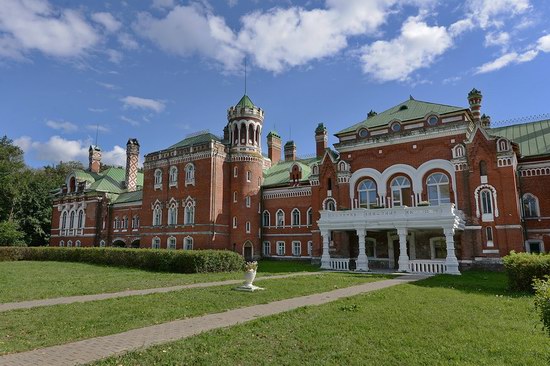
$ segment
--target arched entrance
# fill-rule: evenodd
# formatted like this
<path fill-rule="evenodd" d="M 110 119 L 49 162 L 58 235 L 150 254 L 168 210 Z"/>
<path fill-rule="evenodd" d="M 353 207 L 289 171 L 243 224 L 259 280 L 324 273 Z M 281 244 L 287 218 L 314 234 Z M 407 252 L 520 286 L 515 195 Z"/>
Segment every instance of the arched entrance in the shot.
<path fill-rule="evenodd" d="M 131 248 L 140 248 L 140 239 L 134 239 L 136 240 L 132 241 L 131 246 Z"/>
<path fill-rule="evenodd" d="M 112 244 L 113 247 L 117 247 L 122 248 L 126 247 L 126 243 L 123 240 L 119 239 L 115 239 Z"/>
<path fill-rule="evenodd" d="M 249 241 L 247 241 L 243 246 L 243 257 L 244 257 L 246 261 L 252 261 L 253 259 L 253 246 L 251 242 Z"/>

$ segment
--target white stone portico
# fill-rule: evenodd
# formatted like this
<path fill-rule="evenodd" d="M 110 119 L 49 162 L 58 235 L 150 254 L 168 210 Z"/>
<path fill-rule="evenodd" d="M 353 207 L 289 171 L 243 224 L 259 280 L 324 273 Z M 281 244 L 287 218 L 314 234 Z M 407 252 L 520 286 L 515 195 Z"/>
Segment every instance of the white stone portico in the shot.
<path fill-rule="evenodd" d="M 357 233 L 359 244 L 359 252 L 356 262 L 356 271 L 369 271 L 365 242 L 365 238 L 368 230 L 396 230 L 399 238 L 399 247 L 398 270 L 404 272 L 418 272 L 445 273 L 459 275 L 458 262 L 455 252 L 454 239 L 454 233 L 458 230 L 464 230 L 464 221 L 462 212 L 456 209 L 453 203 L 436 206 L 380 208 L 376 209 L 355 208 L 351 210 L 333 211 L 320 211 L 321 216 L 318 223 L 323 242 L 323 247 L 321 261 L 321 269 L 346 269 L 344 268 L 333 268 L 342 264 L 330 258 L 329 247 L 331 231 L 348 231 L 352 230 Z M 437 261 L 416 261 L 410 264 L 407 249 L 407 234 L 410 229 L 433 229 L 442 230 L 445 238 L 447 254 L 445 260 Z"/>

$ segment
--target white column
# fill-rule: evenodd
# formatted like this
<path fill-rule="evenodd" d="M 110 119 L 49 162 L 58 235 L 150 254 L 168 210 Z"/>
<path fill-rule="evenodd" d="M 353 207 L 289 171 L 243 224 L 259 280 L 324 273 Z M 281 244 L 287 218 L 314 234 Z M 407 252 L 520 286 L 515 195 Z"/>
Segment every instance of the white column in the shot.
<path fill-rule="evenodd" d="M 331 269 L 330 266 L 330 258 L 329 247 L 330 231 L 326 230 L 322 230 L 321 233 L 323 244 L 323 248 L 321 260 L 321 269 Z"/>
<path fill-rule="evenodd" d="M 398 228 L 397 230 L 399 238 L 400 252 L 398 263 L 398 270 L 401 272 L 408 272 L 409 270 L 409 258 L 407 252 L 407 228 Z"/>
<path fill-rule="evenodd" d="M 361 229 L 356 229 L 359 241 L 359 252 L 358 257 L 356 263 L 356 271 L 369 271 L 368 263 L 368 259 L 366 253 L 366 247 L 365 242 L 366 230 L 363 228 L 359 228 Z"/>
<path fill-rule="evenodd" d="M 446 240 L 446 247 L 447 251 L 446 262 L 445 260 L 447 270 L 446 271 L 447 274 L 459 275 L 461 274 L 458 268 L 459 267 L 457 259 L 455 254 L 454 239 L 454 228 L 448 227 L 443 229 Z"/>

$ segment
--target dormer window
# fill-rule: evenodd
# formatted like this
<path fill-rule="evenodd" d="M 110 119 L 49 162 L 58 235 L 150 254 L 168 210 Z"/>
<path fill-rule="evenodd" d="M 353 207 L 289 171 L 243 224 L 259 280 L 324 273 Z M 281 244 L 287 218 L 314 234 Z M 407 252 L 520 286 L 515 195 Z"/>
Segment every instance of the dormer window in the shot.
<path fill-rule="evenodd" d="M 436 126 L 439 121 L 438 117 L 434 115 L 431 115 L 427 120 L 427 124 L 430 126 Z"/>
<path fill-rule="evenodd" d="M 399 111 L 407 110 L 408 108 L 408 106 L 406 105 L 402 105 L 401 107 L 400 105 Z"/>
<path fill-rule="evenodd" d="M 391 124 L 390 128 L 392 132 L 397 132 L 401 131 L 401 127 L 402 128 L 400 123 L 399 122 L 395 122 Z"/>
<path fill-rule="evenodd" d="M 367 138 L 369 135 L 369 131 L 367 129 L 363 128 L 359 130 L 358 134 L 359 138 Z"/>

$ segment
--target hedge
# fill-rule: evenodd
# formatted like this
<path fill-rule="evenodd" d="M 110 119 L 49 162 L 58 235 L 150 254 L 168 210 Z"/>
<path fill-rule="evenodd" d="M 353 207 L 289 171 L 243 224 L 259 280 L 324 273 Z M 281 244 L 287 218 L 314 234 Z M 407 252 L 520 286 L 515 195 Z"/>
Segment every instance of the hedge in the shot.
<path fill-rule="evenodd" d="M 535 290 L 535 307 L 541 320 L 543 324 L 543 328 L 550 337 L 550 276 L 546 276 L 546 280 L 535 279 L 533 286 Z"/>
<path fill-rule="evenodd" d="M 515 291 L 519 291 L 534 292 L 533 285 L 533 281 L 536 279 L 543 279 L 545 276 L 550 275 L 550 255 L 542 254 L 516 253 L 512 251 L 511 253 L 503 258 L 504 265 L 508 278 L 508 285 L 510 290 Z"/>
<path fill-rule="evenodd" d="M 183 273 L 224 272 L 243 270 L 244 262 L 243 257 L 236 253 L 225 250 L 197 250 L 191 251 L 156 249 L 99 248 L 33 247 L 0 247 L 0 261 L 13 261 L 20 260 L 76 262 L 133 268 L 155 271 Z"/>

